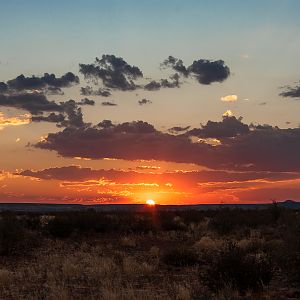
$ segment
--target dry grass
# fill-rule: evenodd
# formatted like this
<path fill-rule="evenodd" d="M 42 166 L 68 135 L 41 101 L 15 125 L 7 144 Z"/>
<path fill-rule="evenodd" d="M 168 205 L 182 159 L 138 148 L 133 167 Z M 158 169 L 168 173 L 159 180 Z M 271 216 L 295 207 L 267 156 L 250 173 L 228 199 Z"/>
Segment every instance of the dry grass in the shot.
<path fill-rule="evenodd" d="M 215 256 L 228 240 L 232 241 L 244 252 L 254 256 L 257 260 L 264 259 L 267 251 L 277 251 L 276 257 L 282 258 L 285 254 L 284 242 L 273 227 L 256 228 L 245 231 L 235 232 L 225 235 L 220 234 L 209 227 L 210 217 L 202 218 L 198 222 L 194 220 L 190 223 L 182 216 L 171 216 L 171 223 L 179 229 L 155 230 L 147 232 L 123 231 L 115 231 L 95 233 L 90 231 L 78 233 L 78 229 L 68 238 L 57 238 L 50 235 L 45 235 L 40 246 L 27 254 L 11 257 L 0 257 L 0 299 L 36 299 L 63 300 L 67 299 L 142 300 L 158 299 L 169 300 L 207 300 L 214 299 L 219 300 L 236 299 L 287 299 L 290 290 L 287 281 L 278 268 L 276 274 L 270 283 L 270 287 L 266 287 L 258 294 L 254 294 L 250 291 L 242 294 L 232 287 L 226 286 L 217 291 L 209 289 L 207 283 L 201 278 L 200 273 L 205 273 L 205 269 L 210 267 L 209 260 Z M 163 257 L 167 252 L 181 247 L 196 254 L 198 263 L 192 264 L 167 264 Z M 48 221 L 54 218 L 48 217 L 40 217 L 42 230 L 46 228 Z M 293 295 L 297 297 L 298 287 L 294 287 Z"/>

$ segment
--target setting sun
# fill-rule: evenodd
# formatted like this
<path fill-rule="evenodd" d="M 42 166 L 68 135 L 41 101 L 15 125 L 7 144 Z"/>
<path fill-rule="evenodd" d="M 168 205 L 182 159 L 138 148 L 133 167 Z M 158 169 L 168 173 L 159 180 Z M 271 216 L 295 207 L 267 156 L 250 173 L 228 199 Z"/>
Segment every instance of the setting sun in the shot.
<path fill-rule="evenodd" d="M 150 206 L 154 206 L 156 204 L 154 200 L 150 199 L 149 198 L 146 202 L 146 204 Z"/>

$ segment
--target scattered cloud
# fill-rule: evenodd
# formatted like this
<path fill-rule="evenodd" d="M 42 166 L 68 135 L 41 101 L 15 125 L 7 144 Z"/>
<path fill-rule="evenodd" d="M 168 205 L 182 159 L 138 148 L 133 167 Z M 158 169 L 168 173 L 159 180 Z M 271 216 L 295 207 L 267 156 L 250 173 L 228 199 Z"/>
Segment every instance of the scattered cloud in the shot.
<path fill-rule="evenodd" d="M 117 106 L 117 104 L 113 102 L 109 101 L 105 101 L 101 103 L 103 107 L 104 106 Z"/>
<path fill-rule="evenodd" d="M 171 133 L 176 134 L 181 133 L 186 131 L 191 127 L 189 126 L 183 127 L 179 126 L 175 126 L 167 130 Z"/>
<path fill-rule="evenodd" d="M 241 134 L 248 134 L 250 129 L 247 124 L 242 123 L 242 118 L 237 118 L 233 116 L 223 116 L 223 120 L 219 122 L 211 121 L 209 120 L 206 125 L 203 125 L 199 128 L 195 128 L 187 132 L 188 136 L 189 135 L 195 136 L 203 138 L 226 138 L 235 137 Z"/>
<path fill-rule="evenodd" d="M 80 91 L 81 93 L 81 95 L 88 96 L 100 96 L 107 97 L 111 96 L 111 93 L 109 89 L 107 89 L 99 88 L 95 90 L 90 86 L 85 86 L 87 87 L 81 87 Z"/>
<path fill-rule="evenodd" d="M 284 88 L 285 90 L 279 94 L 279 95 L 283 97 L 298 98 L 300 99 L 300 82 L 299 84 L 293 87 L 289 86 L 285 86 Z"/>
<path fill-rule="evenodd" d="M 91 105 L 91 106 L 95 105 L 95 101 L 87 98 L 83 98 L 85 99 L 82 99 L 78 102 L 76 103 L 79 105 Z"/>
<path fill-rule="evenodd" d="M 234 102 L 238 100 L 238 96 L 236 95 L 226 95 L 228 96 L 223 96 L 221 97 L 221 101 L 226 102 Z"/>
<path fill-rule="evenodd" d="M 144 98 L 138 101 L 139 106 L 140 105 L 151 104 L 152 102 L 152 101 L 145 98 Z"/>
<path fill-rule="evenodd" d="M 11 107 L 29 111 L 32 115 L 41 114 L 46 111 L 57 111 L 59 112 L 63 110 L 61 106 L 53 101 L 49 101 L 44 94 L 35 92 L 33 93 L 27 93 L 5 94 L 0 94 L 0 106 Z"/>
<path fill-rule="evenodd" d="M 264 171 L 300 171 L 300 160 L 298 154 L 300 150 L 300 128 L 282 129 L 268 125 L 251 125 L 243 124 L 240 119 L 233 117 L 224 117 L 223 122 L 210 122 L 198 129 L 197 128 L 180 135 L 164 133 L 155 129 L 151 124 L 141 121 L 127 122 L 114 125 L 109 119 L 101 122 L 96 126 L 67 127 L 62 131 L 50 134 L 34 146 L 36 147 L 55 151 L 60 155 L 66 157 L 79 157 L 93 159 L 100 159 L 104 158 L 132 160 L 157 160 L 184 163 L 192 163 L 214 169 L 238 170 L 243 171 L 247 170 Z M 193 142 L 190 137 L 194 135 L 206 138 L 217 139 L 221 142 L 215 146 L 204 142 Z"/>
<path fill-rule="evenodd" d="M 181 59 L 174 58 L 173 56 L 169 56 L 161 65 L 165 67 L 169 67 L 178 73 L 186 77 L 192 77 L 196 79 L 200 84 L 208 85 L 214 82 L 222 82 L 227 79 L 230 75 L 230 70 L 228 66 L 226 66 L 224 60 L 216 60 L 216 61 L 204 59 L 195 60 L 189 67 L 185 67 Z"/>
<path fill-rule="evenodd" d="M 0 130 L 10 126 L 17 126 L 29 124 L 31 120 L 29 114 L 21 115 L 17 117 L 5 117 L 5 116 L 1 111 L 0 113 Z"/>
<path fill-rule="evenodd" d="M 123 58 L 112 55 L 103 55 L 101 59 L 96 58 L 94 63 L 90 64 L 79 64 L 80 72 L 84 75 L 85 79 L 93 80 L 96 84 L 100 80 L 106 88 L 126 91 L 129 90 L 135 90 L 137 87 L 135 81 L 144 75 L 138 67 L 129 65 Z"/>
<path fill-rule="evenodd" d="M 15 78 L 6 82 L 7 83 L 1 82 L 0 85 L 0 92 L 5 93 L 10 93 L 32 91 L 44 91 L 50 94 L 63 94 L 61 88 L 65 88 L 79 83 L 79 77 L 72 73 L 73 72 L 69 72 L 58 78 L 55 74 L 46 73 L 41 77 L 34 76 L 30 77 L 26 77 L 22 74 Z"/>
<path fill-rule="evenodd" d="M 230 110 L 228 110 L 223 113 L 223 117 L 230 117 L 234 116 L 233 112 Z"/>

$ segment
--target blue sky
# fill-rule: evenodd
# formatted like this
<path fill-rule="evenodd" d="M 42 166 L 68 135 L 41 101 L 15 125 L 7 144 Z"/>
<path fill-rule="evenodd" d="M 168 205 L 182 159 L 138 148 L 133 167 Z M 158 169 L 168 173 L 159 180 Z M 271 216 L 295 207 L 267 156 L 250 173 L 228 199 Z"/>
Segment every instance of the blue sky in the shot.
<path fill-rule="evenodd" d="M 176 55 L 190 61 L 200 55 L 210 58 L 220 58 L 235 60 L 237 53 L 250 51 L 266 60 L 278 54 L 274 49 L 278 42 L 287 43 L 293 56 L 299 48 L 299 43 L 293 46 L 300 23 L 298 15 L 300 5 L 300 1 L 221 1 L 60 1 L 1 1 L 0 16 L 0 35 L 2 40 L 1 47 L 1 61 L 3 66 L 0 71 L 1 78 L 21 72 L 43 72 L 44 68 L 50 67 L 53 72 L 57 70 L 63 72 L 63 68 L 70 67 L 76 68 L 79 59 L 89 61 L 94 57 L 103 53 L 114 53 L 132 60 L 138 65 L 142 64 L 154 72 L 159 61 L 170 54 Z M 4 67 L 9 63 L 10 68 Z"/>

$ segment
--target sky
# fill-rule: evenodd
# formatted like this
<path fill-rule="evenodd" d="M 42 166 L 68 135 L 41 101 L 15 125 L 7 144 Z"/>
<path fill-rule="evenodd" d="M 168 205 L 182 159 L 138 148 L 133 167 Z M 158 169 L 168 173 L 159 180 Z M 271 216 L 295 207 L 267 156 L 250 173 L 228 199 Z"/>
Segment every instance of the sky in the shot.
<path fill-rule="evenodd" d="M 0 0 L 0 202 L 63 203 L 99 204 L 104 203 L 143 203 L 150 198 L 160 204 L 234 203 L 265 203 L 289 199 L 300 200 L 300 130 L 299 125 L 300 71 L 300 20 L 298 16 L 300 5 L 299 0 L 227 1 L 130 0 L 40 1 Z"/>

